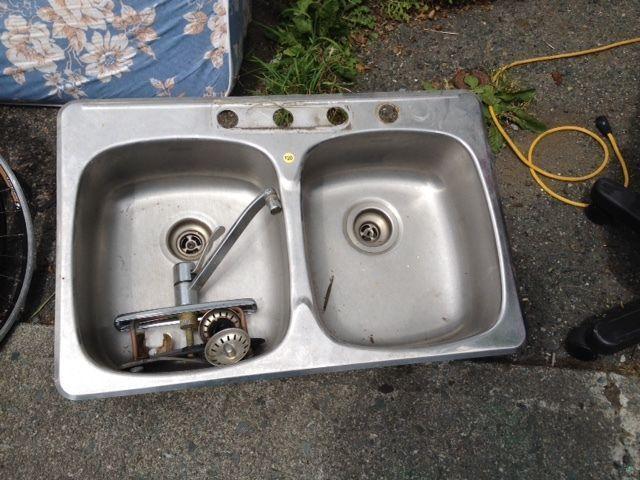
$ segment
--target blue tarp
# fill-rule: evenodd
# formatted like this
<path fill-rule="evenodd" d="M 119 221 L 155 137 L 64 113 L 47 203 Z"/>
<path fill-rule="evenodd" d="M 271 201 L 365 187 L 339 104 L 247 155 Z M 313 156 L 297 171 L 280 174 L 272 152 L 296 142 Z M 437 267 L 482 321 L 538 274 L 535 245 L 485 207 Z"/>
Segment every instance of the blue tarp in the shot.
<path fill-rule="evenodd" d="M 250 16 L 250 0 L 77 0 L 0 0 L 0 101 L 20 101 L 44 103 L 60 103 L 83 98 L 119 98 L 169 96 L 205 97 L 227 95 L 232 88 L 242 57 L 242 42 Z"/>

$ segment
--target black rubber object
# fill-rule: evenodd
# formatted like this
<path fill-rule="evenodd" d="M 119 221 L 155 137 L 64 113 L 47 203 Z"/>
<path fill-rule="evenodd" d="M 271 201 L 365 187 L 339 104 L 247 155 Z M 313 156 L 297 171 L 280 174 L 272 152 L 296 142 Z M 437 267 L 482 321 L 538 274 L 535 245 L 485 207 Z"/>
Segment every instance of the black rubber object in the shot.
<path fill-rule="evenodd" d="M 594 360 L 598 354 L 611 354 L 633 345 L 640 343 L 640 310 L 636 309 L 625 313 L 608 314 L 605 318 L 591 324 L 583 324 L 573 329 L 569 334 L 566 341 L 566 348 L 569 354 L 581 360 Z"/>
<path fill-rule="evenodd" d="M 617 316 L 606 318 L 596 323 L 593 327 L 590 342 L 592 346 L 599 353 L 603 353 L 608 354 L 616 352 L 630 346 L 640 343 L 640 310 L 634 310 L 627 313 Z"/>
<path fill-rule="evenodd" d="M 595 121 L 595 125 L 602 135 L 606 137 L 608 134 L 612 132 L 612 130 L 608 120 L 606 116 L 598 116 Z"/>
<path fill-rule="evenodd" d="M 604 318 L 600 318 L 588 320 L 571 331 L 567 337 L 565 345 L 568 353 L 576 358 L 583 360 L 594 360 L 600 354 L 611 354 L 633 345 L 640 343 L 640 301 L 635 301 L 633 305 L 628 305 L 627 309 L 615 309 L 606 314 Z M 612 223 L 628 226 L 640 233 L 640 194 L 634 192 L 613 180 L 603 178 L 596 181 L 591 190 L 591 202 L 586 212 L 589 219 L 597 224 Z M 596 124 L 599 130 L 605 135 L 611 131 L 609 123 L 605 117 L 598 117 Z"/>
<path fill-rule="evenodd" d="M 575 358 L 585 361 L 591 361 L 596 359 L 599 353 L 591 346 L 590 341 L 592 330 L 592 325 L 582 324 L 570 331 L 566 339 L 565 347 L 568 353 Z"/>
<path fill-rule="evenodd" d="M 587 321 L 572 330 L 566 338 L 566 348 L 569 354 L 581 360 L 594 360 L 598 354 L 610 354 L 621 350 L 627 347 L 640 343 L 640 305 L 635 305 L 625 311 L 616 309 L 609 312 L 604 318 Z M 591 201 L 586 211 L 587 217 L 596 224 L 615 223 L 629 227 L 640 232 L 640 194 L 633 192 L 620 183 L 606 178 L 596 180 L 591 190 Z M 600 115 L 596 120 L 596 127 L 605 138 L 612 130 L 607 118 Z"/>
<path fill-rule="evenodd" d="M 630 190 L 618 182 L 605 178 L 601 178 L 596 181 L 593 186 L 591 192 L 591 202 L 586 212 L 588 217 L 598 224 L 606 223 L 610 221 L 622 224 L 630 227 L 640 232 L 640 194 Z"/>

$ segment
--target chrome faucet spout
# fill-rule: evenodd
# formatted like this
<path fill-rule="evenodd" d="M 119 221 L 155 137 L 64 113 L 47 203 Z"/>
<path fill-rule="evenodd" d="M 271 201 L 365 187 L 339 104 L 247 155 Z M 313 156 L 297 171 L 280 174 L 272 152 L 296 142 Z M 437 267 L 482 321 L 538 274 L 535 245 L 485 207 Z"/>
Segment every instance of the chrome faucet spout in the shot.
<path fill-rule="evenodd" d="M 208 257 L 198 262 L 198 268 L 194 269 L 193 274 L 193 278 L 188 288 L 192 291 L 198 292 L 209 279 L 252 220 L 264 206 L 268 207 L 271 214 L 276 215 L 282 211 L 282 205 L 275 189 L 269 187 L 256 197 L 244 210 L 212 253 L 210 248 L 206 248 L 204 255 L 208 255 Z"/>

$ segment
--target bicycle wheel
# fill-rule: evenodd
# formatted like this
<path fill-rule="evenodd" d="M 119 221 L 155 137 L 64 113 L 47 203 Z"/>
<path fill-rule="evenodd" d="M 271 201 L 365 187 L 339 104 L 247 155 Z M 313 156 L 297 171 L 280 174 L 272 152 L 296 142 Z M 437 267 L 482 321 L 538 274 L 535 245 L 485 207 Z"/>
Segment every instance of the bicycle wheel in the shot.
<path fill-rule="evenodd" d="M 4 339 L 24 309 L 27 294 L 35 265 L 35 245 L 32 221 L 25 195 L 15 175 L 2 156 L 0 156 L 0 343 Z"/>

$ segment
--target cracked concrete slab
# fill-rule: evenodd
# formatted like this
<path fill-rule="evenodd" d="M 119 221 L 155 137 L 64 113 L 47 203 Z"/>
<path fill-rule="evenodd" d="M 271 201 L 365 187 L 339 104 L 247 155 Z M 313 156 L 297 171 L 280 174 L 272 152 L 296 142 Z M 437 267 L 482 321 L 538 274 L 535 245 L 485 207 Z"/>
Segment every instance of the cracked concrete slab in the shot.
<path fill-rule="evenodd" d="M 299 479 L 361 478 L 366 479 L 414 479 L 437 478 L 460 479 L 637 479 L 640 472 L 640 379 L 615 374 L 540 367 L 520 367 L 488 362 L 474 362 L 398 367 L 241 384 L 179 392 L 80 402 L 72 402 L 59 396 L 53 383 L 53 327 L 21 324 L 0 354 L 3 373 L 0 377 L 0 474 L 5 478 L 85 478 L 90 476 L 124 478 L 176 478 L 181 477 Z"/>

